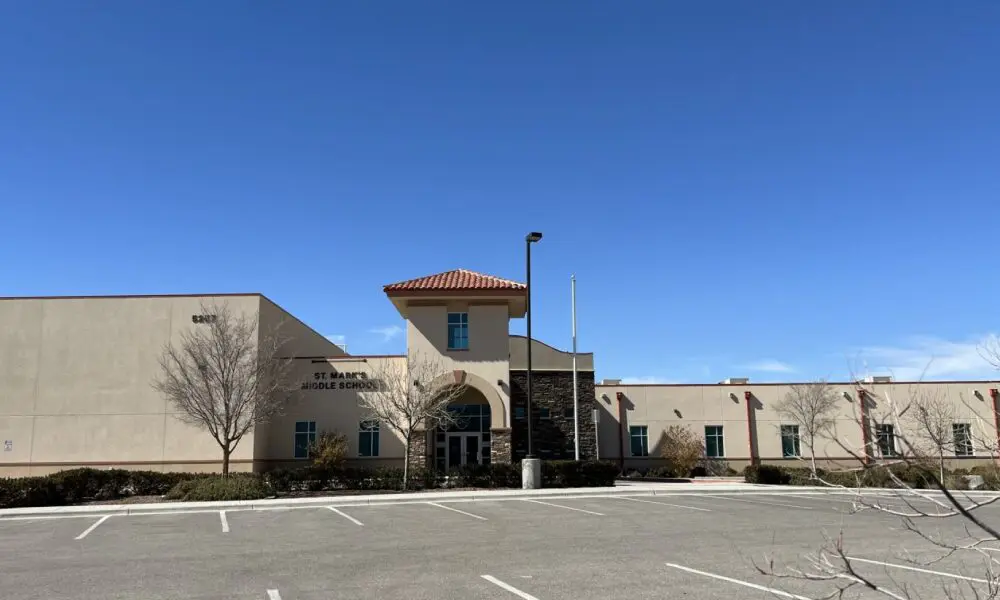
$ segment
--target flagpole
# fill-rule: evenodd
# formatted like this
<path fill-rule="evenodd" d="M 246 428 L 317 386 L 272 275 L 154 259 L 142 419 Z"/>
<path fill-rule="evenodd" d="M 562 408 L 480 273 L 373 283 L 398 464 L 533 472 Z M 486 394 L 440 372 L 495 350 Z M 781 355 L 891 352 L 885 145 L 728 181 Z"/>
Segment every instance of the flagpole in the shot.
<path fill-rule="evenodd" d="M 573 386 L 574 418 L 574 440 L 575 460 L 580 460 L 579 404 L 578 395 L 577 370 L 577 332 L 576 309 L 576 284 L 575 275 L 571 275 L 571 282 L 572 314 L 572 364 Z"/>

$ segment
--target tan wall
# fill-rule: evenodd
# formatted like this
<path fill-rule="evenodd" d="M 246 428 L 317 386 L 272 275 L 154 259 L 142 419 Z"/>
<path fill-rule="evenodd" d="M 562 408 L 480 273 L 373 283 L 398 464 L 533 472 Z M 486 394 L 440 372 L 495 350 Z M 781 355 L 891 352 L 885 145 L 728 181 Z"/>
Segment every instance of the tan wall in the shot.
<path fill-rule="evenodd" d="M 532 370 L 545 370 L 568 371 L 572 369 L 573 361 L 571 352 L 560 350 L 535 339 L 532 344 Z M 511 370 L 527 370 L 527 353 L 526 336 L 511 335 L 509 350 Z M 577 353 L 577 371 L 594 371 L 593 353 Z"/>
<path fill-rule="evenodd" d="M 152 389 L 151 382 L 159 372 L 158 358 L 165 344 L 178 341 L 182 332 L 194 325 L 191 315 L 200 314 L 202 301 L 225 302 L 235 310 L 256 313 L 259 305 L 259 295 L 216 297 L 166 297 L 71 298 L 0 300 L 0 442 L 0 474 L 26 474 L 88 464 L 162 469 L 165 464 L 215 463 L 221 456 L 217 446 L 208 434 L 180 422 L 164 399 Z M 233 460 L 251 462 L 253 458 L 253 437 L 251 433 L 234 452 Z"/>
<path fill-rule="evenodd" d="M 442 371 L 461 369 L 478 376 L 498 395 L 503 405 L 502 414 L 493 413 L 493 427 L 509 427 L 510 406 L 508 390 L 510 344 L 509 339 L 509 310 L 507 305 L 481 304 L 467 304 L 456 302 L 432 306 L 412 306 L 408 308 L 407 338 L 408 352 L 411 357 L 421 356 L 432 357 L 439 362 Z M 469 315 L 469 350 L 449 351 L 447 347 L 447 312 L 467 311 Z"/>
<path fill-rule="evenodd" d="M 371 380 L 387 370 L 397 373 L 405 373 L 405 356 L 392 357 L 372 357 L 340 358 L 328 360 L 299 359 L 296 366 L 295 380 L 308 385 L 316 383 L 323 385 L 322 389 L 302 389 L 296 402 L 291 403 L 281 416 L 273 418 L 268 424 L 265 434 L 259 434 L 263 444 L 258 446 L 257 460 L 269 468 L 273 466 L 294 466 L 297 462 L 294 457 L 295 422 L 300 421 L 315 421 L 317 432 L 334 431 L 345 434 L 349 443 L 349 457 L 354 463 L 377 466 L 401 460 L 404 455 L 402 439 L 384 425 L 380 429 L 379 458 L 358 457 L 359 425 L 366 415 L 359 404 L 361 391 L 354 389 L 344 389 L 361 380 L 337 377 L 337 374 L 366 373 Z"/>
<path fill-rule="evenodd" d="M 775 407 L 790 391 L 790 385 L 749 385 L 597 385 L 595 393 L 602 410 L 600 428 L 601 458 L 618 459 L 623 455 L 619 431 L 623 437 L 627 465 L 633 466 L 654 461 L 661 452 L 664 432 L 672 425 L 686 425 L 703 437 L 705 425 L 723 425 L 726 459 L 737 466 L 745 464 L 751 458 L 746 393 L 750 391 L 755 425 L 756 456 L 764 462 L 785 463 L 799 461 L 782 457 L 780 425 L 796 423 L 777 414 Z M 920 395 L 940 397 L 953 408 L 956 422 L 970 422 L 976 442 L 976 456 L 970 459 L 950 457 L 952 463 L 970 463 L 991 459 L 987 449 L 991 443 L 995 449 L 997 437 L 989 389 L 998 387 L 994 382 L 950 382 L 946 383 L 921 383 L 865 384 L 871 393 L 868 408 L 872 423 L 886 421 L 892 413 L 903 413 L 897 424 L 897 431 L 906 431 L 911 439 L 915 438 L 915 425 L 904 408 Z M 858 385 L 845 383 L 833 385 L 840 403 L 834 435 L 839 442 L 829 439 L 817 439 L 816 457 L 834 464 L 854 463 L 850 453 L 842 445 L 860 455 L 864 454 L 863 434 L 859 422 Z M 631 424 L 648 426 L 650 460 L 630 457 L 628 428 Z M 623 395 L 623 419 L 619 418 L 618 392 Z M 804 438 L 800 446 L 804 458 L 809 455 Z M 893 411 L 885 394 L 897 408 Z M 874 441 L 874 425 L 870 437 Z"/>

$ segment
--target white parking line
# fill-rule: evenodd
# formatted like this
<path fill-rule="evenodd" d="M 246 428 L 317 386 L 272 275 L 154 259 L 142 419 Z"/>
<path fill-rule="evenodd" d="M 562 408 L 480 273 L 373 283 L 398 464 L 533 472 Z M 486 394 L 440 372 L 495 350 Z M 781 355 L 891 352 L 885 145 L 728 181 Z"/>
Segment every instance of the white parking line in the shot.
<path fill-rule="evenodd" d="M 344 517 L 359 526 L 363 526 L 363 523 L 351 516 L 332 506 L 328 506 L 327 508 L 332 511 Z"/>
<path fill-rule="evenodd" d="M 705 512 L 711 512 L 711 510 L 705 508 L 661 502 L 628 497 L 624 496 L 612 496 L 623 500 L 627 500 L 631 501 L 648 503 L 676 507 Z"/>
<path fill-rule="evenodd" d="M 789 593 L 781 590 L 760 585 L 749 582 L 699 570 L 672 563 L 664 563 L 669 567 L 731 583 L 758 590 L 765 591 L 780 597 L 789 598 L 796 600 L 812 600 L 807 597 Z"/>
<path fill-rule="evenodd" d="M 719 495 L 701 494 L 700 497 L 712 498 L 757 504 L 777 506 L 797 508 L 808 510 L 812 510 L 816 507 L 811 507 L 807 506 L 759 500 L 751 500 L 740 498 L 735 498 L 728 496 Z"/>
<path fill-rule="evenodd" d="M 229 533 L 230 529 L 226 515 L 226 511 L 219 511 L 219 514 L 223 533 Z"/>
<path fill-rule="evenodd" d="M 281 600 L 280 592 L 276 589 L 268 589 L 267 592 L 268 600 Z"/>
<path fill-rule="evenodd" d="M 88 535 L 112 515 L 106 515 L 101 517 L 93 524 L 74 539 L 79 540 L 84 538 Z"/>
<path fill-rule="evenodd" d="M 507 591 L 525 600 L 539 600 L 538 598 L 501 581 L 490 575 L 481 575 L 482 578 Z"/>
<path fill-rule="evenodd" d="M 605 516 L 604 514 L 596 512 L 578 508 L 557 504 L 531 499 L 522 499 L 522 501 L 536 503 L 581 512 L 598 516 Z"/>
<path fill-rule="evenodd" d="M 984 579 L 969 577 L 961 575 L 945 572 L 931 570 L 908 565 L 904 565 L 854 557 L 848 557 L 849 560 L 867 563 L 906 570 L 936 575 L 974 582 L 981 583 L 989 583 Z"/>
<path fill-rule="evenodd" d="M 474 514 L 457 509 L 437 503 L 433 502 L 427 502 L 429 505 L 448 510 L 461 514 L 484 521 L 488 520 L 487 518 Z"/>

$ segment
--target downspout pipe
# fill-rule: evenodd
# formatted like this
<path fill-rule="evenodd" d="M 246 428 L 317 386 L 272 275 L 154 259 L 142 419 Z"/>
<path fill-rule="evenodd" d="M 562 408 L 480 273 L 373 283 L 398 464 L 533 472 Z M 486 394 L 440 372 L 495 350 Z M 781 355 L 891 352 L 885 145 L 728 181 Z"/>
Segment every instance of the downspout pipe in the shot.
<path fill-rule="evenodd" d="M 625 453 L 625 445 L 624 430 L 627 425 L 626 423 L 625 412 L 623 408 L 624 393 L 620 392 L 616 392 L 616 399 L 618 403 L 619 428 L 619 445 L 620 455 L 619 466 L 621 471 L 624 471 Z"/>
<path fill-rule="evenodd" d="M 998 451 L 1000 451 L 1000 391 L 996 388 L 992 388 L 988 390 L 993 404 L 994 419 L 996 434 Z"/>
<path fill-rule="evenodd" d="M 867 407 L 867 392 L 863 389 L 858 389 L 857 394 L 860 407 L 861 419 L 861 427 L 862 439 L 864 447 L 864 464 L 867 465 L 871 464 L 871 445 Z"/>

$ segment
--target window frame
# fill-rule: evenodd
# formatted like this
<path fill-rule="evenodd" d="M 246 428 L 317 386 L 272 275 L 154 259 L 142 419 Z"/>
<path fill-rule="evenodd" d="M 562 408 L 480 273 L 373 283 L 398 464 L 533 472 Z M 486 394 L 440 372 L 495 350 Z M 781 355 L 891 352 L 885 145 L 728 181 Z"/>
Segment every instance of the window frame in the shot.
<path fill-rule="evenodd" d="M 380 453 L 380 421 L 373 419 L 367 419 L 359 421 L 358 432 L 358 458 L 378 458 Z M 367 434 L 369 443 L 365 444 L 363 441 Z M 368 453 L 362 452 L 367 445 Z"/>
<path fill-rule="evenodd" d="M 964 422 L 954 422 L 952 425 L 952 438 L 954 449 L 954 457 L 975 457 L 975 449 L 974 442 L 972 437 L 971 424 Z M 964 438 L 961 444 L 958 435 L 958 431 L 964 431 Z"/>
<path fill-rule="evenodd" d="M 466 311 L 462 312 L 448 312 L 446 319 L 446 346 L 448 351 L 464 351 L 469 349 L 469 313 Z M 452 332 L 453 326 L 461 335 L 453 337 Z M 451 321 L 453 316 L 456 317 L 456 322 Z M 458 342 L 458 345 L 453 345 L 453 342 Z"/>
<path fill-rule="evenodd" d="M 721 425 L 705 425 L 704 428 L 705 441 L 706 457 L 712 459 L 725 458 L 724 427 Z M 717 453 L 713 455 L 709 453 L 709 439 L 711 436 L 716 442 L 716 447 Z M 710 435 L 709 429 L 718 430 Z"/>
<path fill-rule="evenodd" d="M 635 457 L 649 457 L 648 438 L 648 425 L 629 425 L 629 444 L 630 456 Z M 635 440 L 639 440 L 640 454 L 635 454 Z"/>
<path fill-rule="evenodd" d="M 310 458 L 310 452 L 309 448 L 315 443 L 317 430 L 316 425 L 316 421 L 295 421 L 293 435 L 293 458 L 297 460 L 306 460 Z M 299 436 L 305 436 L 305 446 L 299 446 Z M 300 455 L 299 451 L 300 447 L 304 448 L 304 454 Z M 304 430 L 300 431 L 299 425 L 305 425 Z"/>
<path fill-rule="evenodd" d="M 876 423 L 875 430 L 876 447 L 881 457 L 897 457 L 901 455 L 897 447 L 895 431 L 894 430 L 894 424 L 890 423 Z M 888 442 L 889 453 L 886 453 L 887 446 L 886 442 Z"/>
<path fill-rule="evenodd" d="M 782 458 L 801 458 L 801 438 L 799 425 L 795 424 L 781 424 L 779 429 L 781 442 L 782 454 Z M 786 452 L 786 440 L 790 440 L 792 453 Z"/>
<path fill-rule="evenodd" d="M 552 418 L 551 413 L 551 409 L 548 407 L 539 407 L 538 410 L 539 420 L 551 420 Z"/>

